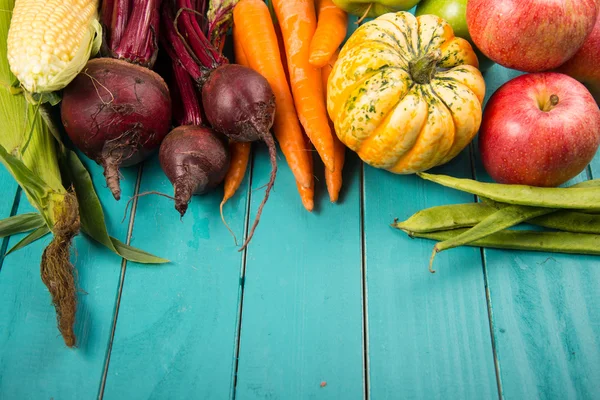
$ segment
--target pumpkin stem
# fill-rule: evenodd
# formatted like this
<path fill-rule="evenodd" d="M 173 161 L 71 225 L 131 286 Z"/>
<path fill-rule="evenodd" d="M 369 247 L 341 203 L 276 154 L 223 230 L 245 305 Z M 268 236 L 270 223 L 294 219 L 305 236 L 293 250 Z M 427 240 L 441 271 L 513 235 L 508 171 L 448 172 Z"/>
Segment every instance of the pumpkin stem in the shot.
<path fill-rule="evenodd" d="M 411 76 L 414 81 L 420 84 L 428 84 L 433 77 L 435 73 L 437 64 L 441 60 L 442 56 L 441 50 L 437 49 L 435 51 L 428 53 L 421 57 L 416 59 L 409 62 L 409 72 Z"/>

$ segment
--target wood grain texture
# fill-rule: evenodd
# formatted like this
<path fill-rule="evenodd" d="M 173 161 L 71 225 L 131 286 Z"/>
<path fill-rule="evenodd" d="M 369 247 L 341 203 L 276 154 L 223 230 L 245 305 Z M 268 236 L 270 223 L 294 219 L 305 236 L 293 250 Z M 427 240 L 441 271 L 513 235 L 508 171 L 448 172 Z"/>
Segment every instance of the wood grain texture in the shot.
<path fill-rule="evenodd" d="M 600 258 L 591 256 L 579 256 L 559 254 L 496 250 L 484 250 L 496 350 L 503 395 L 504 399 L 596 399 L 600 391 L 600 295 L 597 288 L 600 283 Z M 505 81 L 519 74 L 495 65 L 485 77 L 488 84 L 488 95 Z M 477 157 L 476 167 L 478 179 L 486 181 L 490 180 Z M 570 183 L 588 179 L 585 171 Z M 593 164 L 592 172 L 598 169 L 598 156 Z"/>
<path fill-rule="evenodd" d="M 344 186 L 338 204 L 331 204 L 328 199 L 321 162 L 315 157 L 316 190 L 315 211 L 309 213 L 302 208 L 293 177 L 285 162 L 280 162 L 276 185 L 248 251 L 246 270 L 236 400 L 255 399 L 362 399 L 364 395 L 361 284 L 361 244 L 359 187 L 360 179 L 357 158 L 349 153 L 344 172 Z M 252 219 L 263 194 L 262 190 L 256 190 L 265 183 L 270 169 L 265 150 L 260 148 L 253 176 Z"/>
<path fill-rule="evenodd" d="M 405 234 L 390 227 L 395 217 L 403 220 L 421 209 L 438 205 L 474 201 L 472 196 L 422 180 L 415 176 L 400 176 L 365 166 L 365 237 L 367 280 L 370 393 L 372 399 L 397 399 L 400 394 L 405 399 L 432 398 L 487 399 L 497 397 L 497 392 L 480 251 L 472 248 L 458 248 L 439 254 L 435 261 L 436 274 L 431 274 L 427 268 L 434 241 L 411 239 Z M 434 169 L 433 173 L 442 173 L 460 177 L 470 177 L 471 172 L 468 149 L 448 165 Z"/>
<path fill-rule="evenodd" d="M 232 375 L 236 345 L 238 305 L 240 294 L 240 274 L 243 254 L 237 251 L 233 239 L 219 218 L 219 205 L 222 195 L 222 188 L 204 196 L 194 196 L 186 214 L 181 221 L 172 200 L 155 196 L 142 197 L 139 201 L 131 244 L 153 249 L 173 262 L 167 265 L 150 267 L 128 263 L 104 395 L 104 399 L 122 399 L 125 393 L 128 399 L 155 399 L 178 398 L 227 399 L 232 389 Z M 247 185 L 245 181 L 236 194 L 225 206 L 225 217 L 238 237 L 242 238 L 245 220 Z M 172 194 L 173 188 L 161 170 L 156 158 L 145 165 L 140 192 L 152 190 Z"/>
<path fill-rule="evenodd" d="M 50 240 L 49 236 L 5 258 L 0 277 L 0 382 L 0 399 L 27 399 L 34 398 L 49 399 L 94 398 L 97 394 L 103 370 L 105 353 L 109 337 L 118 282 L 121 258 L 81 235 L 76 238 L 72 259 L 78 270 L 77 282 L 81 291 L 78 296 L 78 312 L 75 330 L 78 340 L 78 348 L 73 350 L 66 348 L 57 330 L 55 312 L 47 289 L 40 279 L 40 260 L 43 249 Z M 98 193 L 107 213 L 108 230 L 121 241 L 126 239 L 127 223 L 121 223 L 125 202 L 116 202 L 106 188 L 100 167 L 85 159 L 90 167 Z M 124 199 L 132 194 L 138 169 L 123 170 L 124 178 L 122 185 Z M 23 196 L 17 213 L 30 212 L 32 208 Z M 21 235 L 10 238 L 10 245 L 14 245 L 20 239 Z"/>

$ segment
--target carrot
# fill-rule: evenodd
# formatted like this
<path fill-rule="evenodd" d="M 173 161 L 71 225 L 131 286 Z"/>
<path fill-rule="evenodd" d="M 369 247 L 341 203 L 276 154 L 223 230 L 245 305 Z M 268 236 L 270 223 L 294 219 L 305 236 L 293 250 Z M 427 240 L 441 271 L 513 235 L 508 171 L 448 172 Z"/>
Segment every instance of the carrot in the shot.
<path fill-rule="evenodd" d="M 232 30 L 233 32 L 233 42 L 235 62 L 238 64 L 245 66 L 249 66 L 249 64 L 242 45 L 242 41 L 240 33 L 240 29 L 234 25 Z"/>
<path fill-rule="evenodd" d="M 307 211 L 312 212 L 314 208 L 314 174 L 309 188 L 302 187 L 297 181 L 297 186 L 301 199 L 303 205 Z M 313 174 L 313 166 L 312 153 L 313 147 L 309 139 L 305 135 L 305 149 L 306 153 L 310 156 L 310 166 L 311 174 Z"/>
<path fill-rule="evenodd" d="M 329 61 L 341 44 L 345 38 L 347 33 L 348 16 L 346 12 L 336 6 L 332 0 L 316 0 L 318 12 L 318 19 L 317 28 L 310 44 L 310 55 L 309 62 L 314 66 L 320 68 L 326 66 Z"/>
<path fill-rule="evenodd" d="M 330 119 L 329 122 L 333 133 L 334 145 L 334 156 L 336 169 L 332 172 L 326 169 L 325 174 L 326 185 L 331 202 L 337 202 L 342 185 L 342 173 L 345 160 L 345 155 L 346 147 L 338 138 L 335 132 L 332 121 Z M 339 53 L 339 48 L 333 54 L 329 62 L 321 69 L 322 77 L 322 81 L 324 93 L 327 91 L 327 82 L 333 66 L 337 60 Z"/>
<path fill-rule="evenodd" d="M 243 181 L 247 168 L 250 155 L 251 146 L 251 142 L 230 142 L 229 146 L 231 157 L 230 166 L 224 179 L 224 193 L 223 198 L 220 204 L 220 213 L 222 221 L 233 237 L 237 247 L 237 240 L 235 234 L 231 229 L 225 220 L 223 212 L 223 208 L 225 204 L 235 193 Z"/>
<path fill-rule="evenodd" d="M 274 125 L 274 132 L 286 159 L 297 181 L 304 187 L 310 187 L 313 178 L 310 166 L 309 154 L 305 151 L 303 135 L 281 59 L 275 31 L 268 8 L 262 0 L 242 0 L 234 7 L 234 25 L 238 31 L 239 37 L 234 39 L 242 48 L 250 67 L 265 77 L 269 83 L 276 97 L 276 111 Z"/>
<path fill-rule="evenodd" d="M 288 83 L 290 82 L 289 71 L 287 61 L 287 59 L 285 55 L 285 47 L 282 34 L 281 29 L 278 23 L 277 22 L 274 26 L 278 42 L 279 49 L 280 53 L 280 55 L 284 55 L 281 58 L 282 66 L 283 66 L 286 77 L 286 79 Z"/>
<path fill-rule="evenodd" d="M 310 44 L 316 29 L 316 17 L 313 0 L 271 0 L 282 31 L 285 46 L 292 91 L 299 119 L 307 134 L 319 154 L 327 169 L 334 171 L 334 149 L 332 133 L 328 122 L 321 81 L 320 70 L 309 64 Z"/>

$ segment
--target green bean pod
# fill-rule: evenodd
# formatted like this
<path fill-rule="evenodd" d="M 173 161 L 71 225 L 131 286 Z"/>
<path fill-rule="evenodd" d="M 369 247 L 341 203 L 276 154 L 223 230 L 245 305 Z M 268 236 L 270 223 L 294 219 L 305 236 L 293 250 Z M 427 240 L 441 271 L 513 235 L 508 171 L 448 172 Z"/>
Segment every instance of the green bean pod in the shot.
<path fill-rule="evenodd" d="M 589 214 L 567 210 L 560 210 L 553 213 L 528 220 L 529 223 L 547 228 L 570 232 L 600 234 L 600 214 Z"/>
<path fill-rule="evenodd" d="M 531 251 L 574 254 L 600 255 L 600 235 L 565 232 L 546 232 L 514 230 L 504 230 L 490 235 L 478 240 L 466 244 L 466 246 Z M 460 235 L 468 230 L 468 228 L 450 230 L 426 233 L 408 232 L 409 236 L 440 241 L 445 241 Z M 430 261 L 430 271 L 435 272 L 431 267 Z"/>
<path fill-rule="evenodd" d="M 456 178 L 444 175 L 437 175 L 425 173 L 417 173 L 421 178 L 432 181 L 445 186 L 508 204 L 552 208 L 600 211 L 600 187 L 596 185 L 598 180 L 587 181 L 589 187 L 565 188 L 546 188 L 521 185 L 508 185 L 492 183 L 484 183 L 469 179 Z"/>
<path fill-rule="evenodd" d="M 473 203 L 455 204 L 432 207 L 419 211 L 405 221 L 394 221 L 392 227 L 406 231 L 424 233 L 475 226 L 494 213 L 496 210 L 513 206 L 483 198 L 483 203 Z M 600 215 L 579 212 L 568 210 L 558 210 L 546 215 L 537 217 L 526 221 L 531 224 L 552 229 L 571 232 L 600 234 Z"/>
<path fill-rule="evenodd" d="M 545 215 L 554 211 L 551 209 L 535 207 L 525 207 L 516 205 L 512 205 L 501 209 L 490 215 L 474 226 L 457 235 L 436 244 L 434 248 L 435 253 L 470 243 L 495 233 L 519 224 L 532 218 Z"/>
<path fill-rule="evenodd" d="M 474 226 L 490 215 L 496 212 L 497 208 L 480 203 L 467 203 L 463 204 L 455 204 L 432 207 L 419 211 L 403 222 L 394 221 L 392 227 L 403 230 L 423 233 Z"/>

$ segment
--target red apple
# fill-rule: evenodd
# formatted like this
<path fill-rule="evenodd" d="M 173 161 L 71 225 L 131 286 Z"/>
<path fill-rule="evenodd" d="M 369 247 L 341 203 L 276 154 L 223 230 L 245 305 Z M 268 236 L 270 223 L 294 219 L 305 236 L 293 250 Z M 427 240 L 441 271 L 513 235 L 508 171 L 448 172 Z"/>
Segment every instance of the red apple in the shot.
<path fill-rule="evenodd" d="M 476 46 L 489 58 L 505 67 L 528 72 L 537 72 L 553 69 L 564 63 L 576 53 L 592 30 L 598 13 L 596 0 L 468 0 L 466 14 L 469 31 Z"/>
<path fill-rule="evenodd" d="M 600 106 L 600 14 L 599 14 L 592 32 L 587 38 L 582 46 L 573 57 L 564 64 L 558 68 L 558 72 L 564 73 L 582 82 L 590 91 Z"/>
<path fill-rule="evenodd" d="M 479 135 L 479 147 L 484 167 L 490 176 L 499 183 L 520 184 L 551 187 L 560 185 L 582 172 L 594 156 L 600 144 L 600 110 L 588 90 L 576 80 L 564 74 L 547 72 L 519 76 L 501 86 L 490 98 L 485 109 Z"/>

